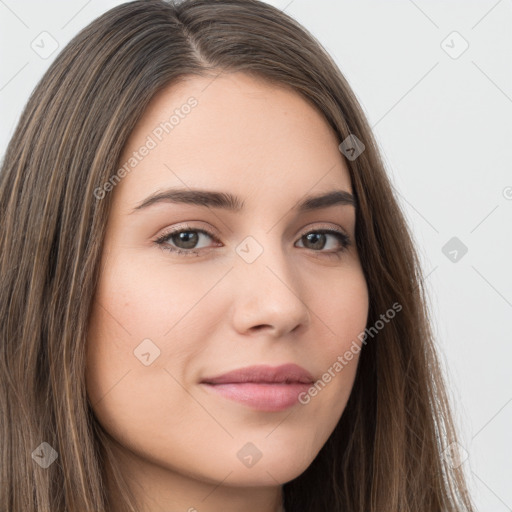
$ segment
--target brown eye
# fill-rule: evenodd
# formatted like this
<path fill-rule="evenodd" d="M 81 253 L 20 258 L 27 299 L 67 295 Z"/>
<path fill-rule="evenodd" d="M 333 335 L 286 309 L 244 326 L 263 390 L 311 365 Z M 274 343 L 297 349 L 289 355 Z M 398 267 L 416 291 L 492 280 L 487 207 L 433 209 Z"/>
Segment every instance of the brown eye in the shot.
<path fill-rule="evenodd" d="M 350 246 L 351 242 L 349 237 L 343 233 L 333 230 L 326 230 L 322 229 L 320 230 L 310 231 L 302 236 L 300 240 L 303 240 L 304 248 L 322 252 L 338 253 L 343 251 Z M 329 236 L 333 237 L 337 240 L 339 249 L 332 251 L 323 251 L 328 242 Z"/>
<path fill-rule="evenodd" d="M 180 229 L 174 230 L 159 237 L 155 242 L 161 249 L 180 254 L 189 255 L 199 255 L 199 249 L 204 249 L 208 247 L 197 247 L 198 242 L 204 237 L 216 240 L 214 235 L 202 229 L 190 228 L 184 228 Z"/>

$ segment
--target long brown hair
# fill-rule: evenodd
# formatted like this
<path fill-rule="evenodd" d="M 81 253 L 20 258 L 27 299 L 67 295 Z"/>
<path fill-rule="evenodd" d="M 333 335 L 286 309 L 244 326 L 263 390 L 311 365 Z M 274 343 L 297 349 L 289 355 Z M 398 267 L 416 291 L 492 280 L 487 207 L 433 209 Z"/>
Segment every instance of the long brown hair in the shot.
<path fill-rule="evenodd" d="M 283 486 L 286 512 L 456 512 L 473 510 L 461 465 L 448 463 L 446 455 L 456 444 L 456 431 L 431 329 L 422 273 L 411 235 L 380 158 L 371 130 L 353 92 L 330 56 L 313 36 L 284 12 L 257 0 L 188 0 L 173 4 L 158 0 L 130 2 L 111 9 L 80 32 L 57 57 L 31 95 L 7 149 L 0 174 L 0 448 L 1 479 L 0 510 L 12 512 L 109 512 L 114 506 L 107 480 L 116 492 L 116 510 L 138 510 L 105 444 L 106 434 L 95 419 L 86 395 L 84 373 L 88 320 L 99 274 L 99 264 L 112 193 L 99 200 L 94 191 L 115 174 L 127 138 L 156 92 L 189 75 L 214 76 L 239 70 L 298 92 L 322 113 L 342 141 L 353 133 L 366 147 L 357 159 L 347 159 L 357 204 L 356 241 L 369 292 L 368 326 L 373 326 L 395 302 L 403 309 L 362 347 L 353 391 L 337 427 L 307 470 Z M 50 461 L 52 453 L 58 458 L 46 468 L 37 463 L 37 457 Z"/>

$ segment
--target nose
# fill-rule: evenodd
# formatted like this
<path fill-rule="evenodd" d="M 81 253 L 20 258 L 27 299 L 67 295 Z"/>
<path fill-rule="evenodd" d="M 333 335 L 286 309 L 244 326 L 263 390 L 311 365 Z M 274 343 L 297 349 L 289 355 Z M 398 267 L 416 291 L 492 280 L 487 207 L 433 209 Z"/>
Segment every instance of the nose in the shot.
<path fill-rule="evenodd" d="M 235 283 L 235 287 L 232 300 L 234 328 L 241 334 L 255 333 L 259 332 L 278 338 L 305 327 L 310 323 L 310 312 L 305 300 L 301 284 L 301 276 L 280 248 L 271 249 L 265 246 L 262 254 L 250 264 L 242 258 L 237 258 L 231 277 Z"/>

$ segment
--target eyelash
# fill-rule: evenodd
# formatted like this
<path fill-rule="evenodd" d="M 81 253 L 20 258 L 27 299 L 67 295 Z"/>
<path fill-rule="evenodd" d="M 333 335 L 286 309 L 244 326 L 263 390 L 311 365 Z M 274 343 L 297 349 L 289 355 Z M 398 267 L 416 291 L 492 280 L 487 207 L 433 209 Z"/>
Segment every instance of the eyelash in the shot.
<path fill-rule="evenodd" d="M 197 250 L 191 249 L 186 250 L 172 247 L 167 243 L 172 236 L 185 232 L 194 232 L 206 235 L 218 243 L 218 240 L 214 234 L 202 229 L 189 227 L 186 226 L 181 228 L 173 230 L 163 234 L 154 241 L 162 250 L 171 252 L 172 253 L 185 256 L 199 256 L 201 250 L 205 250 L 208 251 L 208 249 L 202 249 Z M 317 250 L 311 249 L 311 251 L 325 255 L 329 257 L 339 257 L 339 255 L 347 250 L 352 244 L 351 238 L 343 232 L 332 229 L 327 229 L 319 228 L 319 229 L 307 231 L 300 236 L 299 240 L 311 233 L 332 235 L 336 237 L 341 245 L 341 249 L 334 251 L 328 252 L 321 250 Z"/>

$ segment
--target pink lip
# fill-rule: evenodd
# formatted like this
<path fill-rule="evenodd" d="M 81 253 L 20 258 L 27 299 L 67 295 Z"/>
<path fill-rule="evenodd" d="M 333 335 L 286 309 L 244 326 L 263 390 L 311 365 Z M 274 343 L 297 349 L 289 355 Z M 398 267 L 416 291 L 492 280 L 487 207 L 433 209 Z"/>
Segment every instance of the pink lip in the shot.
<path fill-rule="evenodd" d="M 303 368 L 295 364 L 286 364 L 276 367 L 261 365 L 248 367 L 232 371 L 222 375 L 203 379 L 200 383 L 227 398 L 244 404 L 258 410 L 270 412 L 283 410 L 297 403 L 299 393 L 307 391 L 315 380 L 310 373 Z"/>

